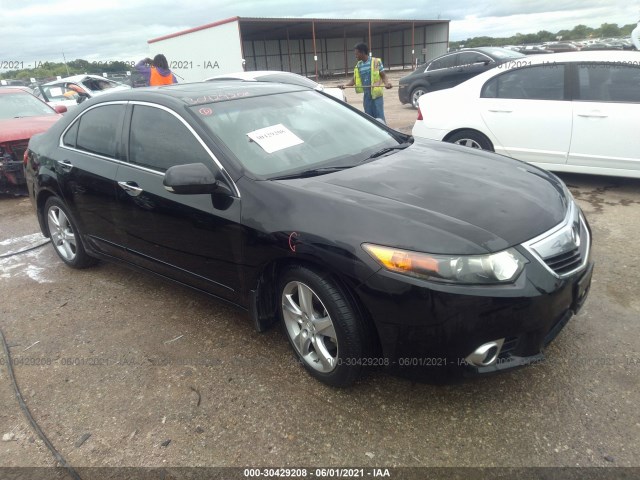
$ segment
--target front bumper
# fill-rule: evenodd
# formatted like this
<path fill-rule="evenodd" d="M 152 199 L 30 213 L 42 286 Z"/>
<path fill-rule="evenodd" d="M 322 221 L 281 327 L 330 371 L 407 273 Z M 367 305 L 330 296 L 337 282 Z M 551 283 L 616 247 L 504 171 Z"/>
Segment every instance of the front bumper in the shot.
<path fill-rule="evenodd" d="M 13 194 L 18 193 L 25 194 L 27 190 L 23 162 L 21 161 L 17 161 L 0 159 L 0 193 L 8 193 Z"/>
<path fill-rule="evenodd" d="M 399 84 L 398 87 L 398 92 L 399 100 L 402 104 L 406 104 L 411 103 L 410 95 L 410 91 L 409 84 Z"/>
<path fill-rule="evenodd" d="M 588 296 L 593 265 L 590 261 L 584 270 L 568 278 L 540 282 L 540 277 L 551 277 L 541 266 L 528 264 L 516 284 L 502 287 L 466 287 L 466 292 L 458 288 L 439 286 L 438 290 L 421 285 L 419 280 L 400 278 L 400 275 L 387 272 L 378 273 L 359 289 L 359 295 L 369 311 L 378 330 L 384 362 L 376 362 L 385 365 L 394 373 L 435 380 L 441 380 L 499 372 L 541 361 L 544 349 L 559 333 L 573 315 L 579 311 Z M 503 340 L 496 362 L 486 366 L 474 366 L 467 361 L 468 356 L 482 345 L 496 340 Z"/>
<path fill-rule="evenodd" d="M 385 270 L 381 270 L 368 279 L 356 292 L 367 309 L 377 329 L 383 356 L 374 364 L 387 366 L 394 373 L 438 381 L 499 372 L 542 361 L 544 348 L 555 338 L 568 322 L 580 309 L 588 297 L 593 268 L 590 256 L 591 234 L 588 225 L 577 209 L 570 208 L 565 223 L 524 245 L 515 247 L 529 261 L 515 283 L 500 285 L 453 285 L 426 281 Z M 571 241 L 567 232 L 573 227 L 577 228 L 576 234 L 583 239 L 575 249 L 559 255 L 553 248 L 562 240 Z M 496 343 L 495 358 L 490 362 L 477 362 L 478 349 L 492 343 Z M 546 260 L 537 254 L 545 248 L 550 251 Z"/>

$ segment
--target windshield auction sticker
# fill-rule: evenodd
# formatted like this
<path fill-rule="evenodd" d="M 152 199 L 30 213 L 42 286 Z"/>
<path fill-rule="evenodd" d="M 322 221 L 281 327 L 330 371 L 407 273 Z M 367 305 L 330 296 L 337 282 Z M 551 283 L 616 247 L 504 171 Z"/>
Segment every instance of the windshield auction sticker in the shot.
<path fill-rule="evenodd" d="M 298 137 L 283 125 L 282 124 L 279 124 L 260 129 L 247 133 L 247 136 L 258 144 L 266 153 L 271 153 L 304 143 L 303 140 Z"/>

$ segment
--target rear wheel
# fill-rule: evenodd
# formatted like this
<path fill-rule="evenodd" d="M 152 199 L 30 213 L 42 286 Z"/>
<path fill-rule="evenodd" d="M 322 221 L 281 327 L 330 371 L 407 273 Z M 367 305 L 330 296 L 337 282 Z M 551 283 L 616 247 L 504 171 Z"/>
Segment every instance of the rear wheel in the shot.
<path fill-rule="evenodd" d="M 79 231 L 75 223 L 63 202 L 56 197 L 51 197 L 46 201 L 44 212 L 51 240 L 55 250 L 59 257 L 68 265 L 74 268 L 85 268 L 95 264 L 97 260 L 87 254 L 82 243 Z"/>
<path fill-rule="evenodd" d="M 494 151 L 493 146 L 487 137 L 479 132 L 471 130 L 463 130 L 452 135 L 445 140 L 448 142 L 468 147 L 490 151 Z"/>
<path fill-rule="evenodd" d="M 360 377 L 363 356 L 365 349 L 365 329 L 358 314 L 342 291 L 328 276 L 319 274 L 305 267 L 295 266 L 287 269 L 281 277 L 279 286 L 280 298 L 280 316 L 288 339 L 300 362 L 310 374 L 327 385 L 338 387 L 348 387 Z"/>

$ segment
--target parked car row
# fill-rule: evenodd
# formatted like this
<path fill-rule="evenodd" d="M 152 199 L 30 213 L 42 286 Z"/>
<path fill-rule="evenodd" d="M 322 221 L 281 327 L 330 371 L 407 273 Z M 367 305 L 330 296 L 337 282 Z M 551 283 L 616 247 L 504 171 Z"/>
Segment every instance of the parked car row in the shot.
<path fill-rule="evenodd" d="M 525 62 L 504 65 L 481 74 L 453 88 L 423 95 L 419 102 L 419 115 L 413 130 L 413 136 L 445 141 L 496 152 L 540 166 L 547 170 L 635 177 L 640 177 L 640 137 L 637 133 L 637 126 L 640 122 L 640 55 L 636 52 L 604 52 L 592 51 L 528 57 Z"/>
<path fill-rule="evenodd" d="M 512 45 L 504 47 L 526 54 L 551 53 L 571 52 L 575 51 L 604 50 L 633 50 L 634 46 L 632 42 L 629 38 L 611 38 L 605 39 L 579 41 L 555 42 L 547 42 L 537 45 Z"/>

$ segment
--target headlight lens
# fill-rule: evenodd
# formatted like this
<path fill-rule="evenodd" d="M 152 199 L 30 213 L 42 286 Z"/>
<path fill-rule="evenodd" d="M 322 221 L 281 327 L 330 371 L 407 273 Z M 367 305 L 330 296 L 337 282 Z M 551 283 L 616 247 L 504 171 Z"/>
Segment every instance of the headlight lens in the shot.
<path fill-rule="evenodd" d="M 509 283 L 514 281 L 522 271 L 527 261 L 523 256 L 514 249 L 508 249 L 497 253 L 482 255 L 435 255 L 370 244 L 362 244 L 363 248 L 386 269 L 403 274 L 434 281 L 463 284 L 490 284 Z"/>

